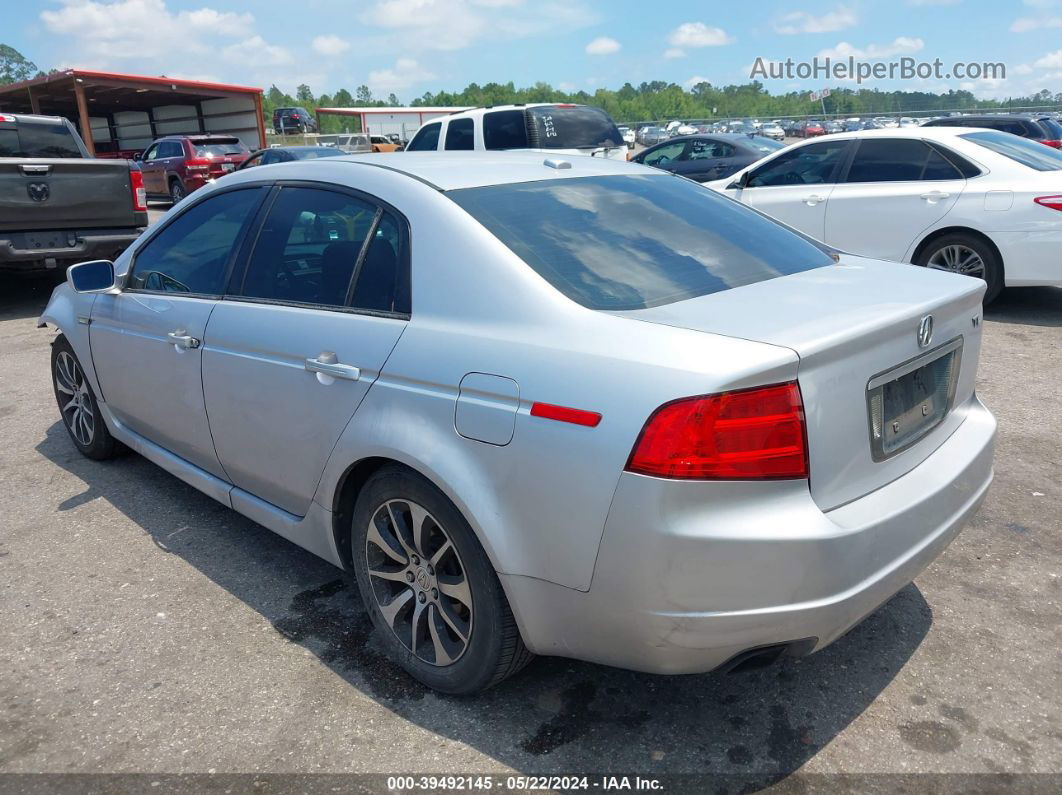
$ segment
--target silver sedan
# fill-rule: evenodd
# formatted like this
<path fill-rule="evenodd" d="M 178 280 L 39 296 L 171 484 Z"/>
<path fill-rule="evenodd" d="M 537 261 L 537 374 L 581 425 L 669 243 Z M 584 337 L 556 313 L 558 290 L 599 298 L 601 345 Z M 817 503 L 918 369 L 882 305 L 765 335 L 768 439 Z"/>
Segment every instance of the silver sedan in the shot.
<path fill-rule="evenodd" d="M 974 395 L 984 283 L 964 276 L 843 255 L 693 182 L 652 169 L 595 157 L 545 158 L 539 153 L 405 153 L 389 157 L 353 156 L 266 166 L 230 175 L 183 201 L 116 261 L 83 263 L 56 289 L 41 321 L 58 329 L 51 362 L 55 395 L 73 445 L 97 460 L 131 449 L 207 494 L 354 575 L 384 646 L 419 681 L 451 694 L 475 692 L 499 682 L 537 654 L 558 655 L 657 673 L 700 672 L 757 658 L 807 654 L 830 643 L 905 585 L 945 547 L 980 504 L 991 479 L 995 421 Z"/>

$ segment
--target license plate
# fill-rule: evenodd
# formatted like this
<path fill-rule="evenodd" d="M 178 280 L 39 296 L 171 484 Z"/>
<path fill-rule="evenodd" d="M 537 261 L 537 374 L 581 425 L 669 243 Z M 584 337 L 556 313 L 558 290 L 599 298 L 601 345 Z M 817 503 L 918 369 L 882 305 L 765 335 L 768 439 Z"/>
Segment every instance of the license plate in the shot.
<path fill-rule="evenodd" d="M 222 163 L 221 165 L 222 171 L 227 172 L 231 172 L 235 170 L 235 164 L 231 163 Z"/>
<path fill-rule="evenodd" d="M 875 377 L 868 383 L 867 394 L 872 453 L 874 460 L 883 460 L 914 444 L 941 423 L 952 407 L 961 358 L 962 339 L 959 338 L 890 371 Z"/>

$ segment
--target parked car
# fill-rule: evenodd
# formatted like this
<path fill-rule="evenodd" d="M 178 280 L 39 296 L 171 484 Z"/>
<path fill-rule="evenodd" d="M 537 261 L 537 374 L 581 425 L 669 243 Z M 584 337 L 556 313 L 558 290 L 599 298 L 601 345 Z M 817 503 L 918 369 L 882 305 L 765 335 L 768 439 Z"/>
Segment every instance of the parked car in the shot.
<path fill-rule="evenodd" d="M 993 129 L 1017 135 L 1046 145 L 1056 149 L 1062 148 L 1062 125 L 1055 119 L 1045 116 L 1021 115 L 994 115 L 974 116 L 967 116 L 936 119 L 925 122 L 921 127 L 963 127 Z"/>
<path fill-rule="evenodd" d="M 656 126 L 645 126 L 638 130 L 638 143 L 644 146 L 648 147 L 669 139 L 670 137 L 664 129 Z"/>
<path fill-rule="evenodd" d="M 825 134 L 835 134 L 845 131 L 844 124 L 839 121 L 827 121 L 822 125 Z"/>
<path fill-rule="evenodd" d="M 1005 285 L 1062 285 L 1059 253 L 1062 249 L 1062 153 L 1009 133 L 975 128 L 923 127 L 838 134 L 825 140 L 796 145 L 711 186 L 843 251 L 975 276 L 987 282 L 986 303 L 994 299 Z"/>
<path fill-rule="evenodd" d="M 420 127 L 407 147 L 407 151 L 502 150 L 537 150 L 559 155 L 566 154 L 592 155 L 626 161 L 627 146 L 613 121 L 604 110 L 586 105 L 541 103 L 539 104 L 496 106 L 463 111 L 429 121 Z"/>
<path fill-rule="evenodd" d="M 748 165 L 761 159 L 767 154 L 782 148 L 782 144 L 767 137 L 730 134 L 708 135 L 697 134 L 669 140 L 642 151 L 631 157 L 632 161 L 675 173 L 700 182 L 723 178 Z"/>
<path fill-rule="evenodd" d="M 919 120 L 911 117 L 901 117 L 899 121 L 899 127 L 915 127 L 920 126 Z"/>
<path fill-rule="evenodd" d="M 621 126 L 618 129 L 628 149 L 633 149 L 636 143 L 636 132 L 629 127 Z"/>
<path fill-rule="evenodd" d="M 794 137 L 807 138 L 821 136 L 825 134 L 825 130 L 822 122 L 813 120 L 806 120 L 798 123 L 793 132 Z"/>
<path fill-rule="evenodd" d="M 186 195 L 233 171 L 251 155 L 250 150 L 235 136 L 202 134 L 170 136 L 154 141 L 144 152 L 140 160 L 144 186 L 149 199 L 167 199 L 175 204 L 182 200 Z"/>
<path fill-rule="evenodd" d="M 343 152 L 349 154 L 369 153 L 373 151 L 370 136 L 364 133 L 354 133 L 352 134 L 340 134 L 336 136 L 336 141 L 335 146 Z"/>
<path fill-rule="evenodd" d="M 686 136 L 696 134 L 698 131 L 696 127 L 687 123 L 682 123 L 671 132 L 675 136 Z"/>
<path fill-rule="evenodd" d="M 783 141 L 786 135 L 785 131 L 779 123 L 773 122 L 764 124 L 759 130 L 757 134 L 777 141 Z"/>
<path fill-rule="evenodd" d="M 379 153 L 391 153 L 399 150 L 399 145 L 390 140 L 387 136 L 372 134 L 370 138 L 371 151 Z"/>
<path fill-rule="evenodd" d="M 326 146 L 290 146 L 286 147 L 273 147 L 259 150 L 250 155 L 245 161 L 238 166 L 237 171 L 253 167 L 297 160 L 304 160 L 340 156 L 347 154 L 342 150 L 336 147 Z"/>
<path fill-rule="evenodd" d="M 66 268 L 70 264 L 90 258 L 114 258 L 139 236 L 149 222 L 140 166 L 130 160 L 92 159 L 73 125 L 62 117 L 0 113 L 0 271 L 24 273 Z"/>
<path fill-rule="evenodd" d="M 843 132 L 853 132 L 868 128 L 866 122 L 857 119 L 855 120 L 846 120 L 843 124 Z"/>
<path fill-rule="evenodd" d="M 946 547 L 977 508 L 991 481 L 995 421 L 975 396 L 983 283 L 973 279 L 839 254 L 695 183 L 645 167 L 598 157 L 545 158 L 539 153 L 499 153 L 482 160 L 444 153 L 353 157 L 244 170 L 191 197 L 117 260 L 80 263 L 52 296 L 41 321 L 59 329 L 50 363 L 56 401 L 73 446 L 90 459 L 108 459 L 124 445 L 237 511 L 336 565 L 352 570 L 381 647 L 420 682 L 449 693 L 472 693 L 498 683 L 539 652 L 656 673 L 700 672 L 744 660 L 806 654 L 827 645 L 900 590 Z M 157 497 L 134 478 L 124 484 L 132 499 Z"/>
<path fill-rule="evenodd" d="M 278 108 L 273 111 L 272 126 L 276 134 L 299 133 L 311 133 L 318 132 L 317 119 L 304 108 L 300 107 L 289 107 L 287 108 Z"/>

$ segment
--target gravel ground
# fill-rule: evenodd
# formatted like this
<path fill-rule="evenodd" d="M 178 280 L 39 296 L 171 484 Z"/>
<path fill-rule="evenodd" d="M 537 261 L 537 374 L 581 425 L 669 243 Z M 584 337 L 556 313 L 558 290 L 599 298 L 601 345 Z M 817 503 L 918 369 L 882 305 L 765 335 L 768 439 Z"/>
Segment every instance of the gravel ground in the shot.
<path fill-rule="evenodd" d="M 45 282 L 2 280 L 0 292 L 0 773 L 369 773 L 578 772 L 737 775 L 748 789 L 776 782 L 842 781 L 813 774 L 1056 774 L 1032 779 L 990 778 L 990 788 L 1053 789 L 1062 781 L 1062 638 L 1060 632 L 1062 469 L 1057 421 L 1062 409 L 1062 289 L 1011 290 L 988 312 L 978 391 L 1000 420 L 996 481 L 980 514 L 936 564 L 848 635 L 820 654 L 754 672 L 662 678 L 557 659 L 542 659 L 479 699 L 454 699 L 427 693 L 379 655 L 351 584 L 339 571 L 195 491 L 136 455 L 102 464 L 79 457 L 60 423 L 49 383 L 48 354 L 53 332 L 34 327 L 51 287 Z M 0 777 L 0 789 L 28 789 L 33 780 Z"/>

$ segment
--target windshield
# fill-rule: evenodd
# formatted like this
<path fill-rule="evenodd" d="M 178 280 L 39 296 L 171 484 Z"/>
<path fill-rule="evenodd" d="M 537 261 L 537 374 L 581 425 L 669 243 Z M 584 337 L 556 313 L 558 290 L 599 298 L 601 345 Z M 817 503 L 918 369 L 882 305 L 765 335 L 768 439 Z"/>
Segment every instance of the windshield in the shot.
<path fill-rule="evenodd" d="M 985 130 L 974 133 L 963 134 L 959 137 L 979 145 L 1037 171 L 1062 171 L 1062 152 L 1037 142 L 1008 133 L 991 130 Z"/>
<path fill-rule="evenodd" d="M 334 147 L 294 147 L 287 150 L 294 158 L 299 160 L 306 159 L 314 159 L 324 157 L 340 156 L 345 154 L 343 151 Z"/>
<path fill-rule="evenodd" d="M 527 108 L 530 143 L 531 148 L 584 148 L 619 147 L 624 145 L 621 134 L 608 114 L 597 108 L 576 105 L 572 106 L 542 106 Z"/>
<path fill-rule="evenodd" d="M 630 310 L 662 305 L 831 264 L 833 260 L 822 248 L 760 214 L 696 183 L 668 175 L 626 175 L 559 179 L 454 190 L 446 193 L 566 297 L 594 310 Z"/>
<path fill-rule="evenodd" d="M 194 145 L 196 156 L 208 158 L 213 157 L 222 157 L 231 155 L 244 154 L 250 152 L 240 141 L 208 141 L 206 142 L 196 142 Z"/>

